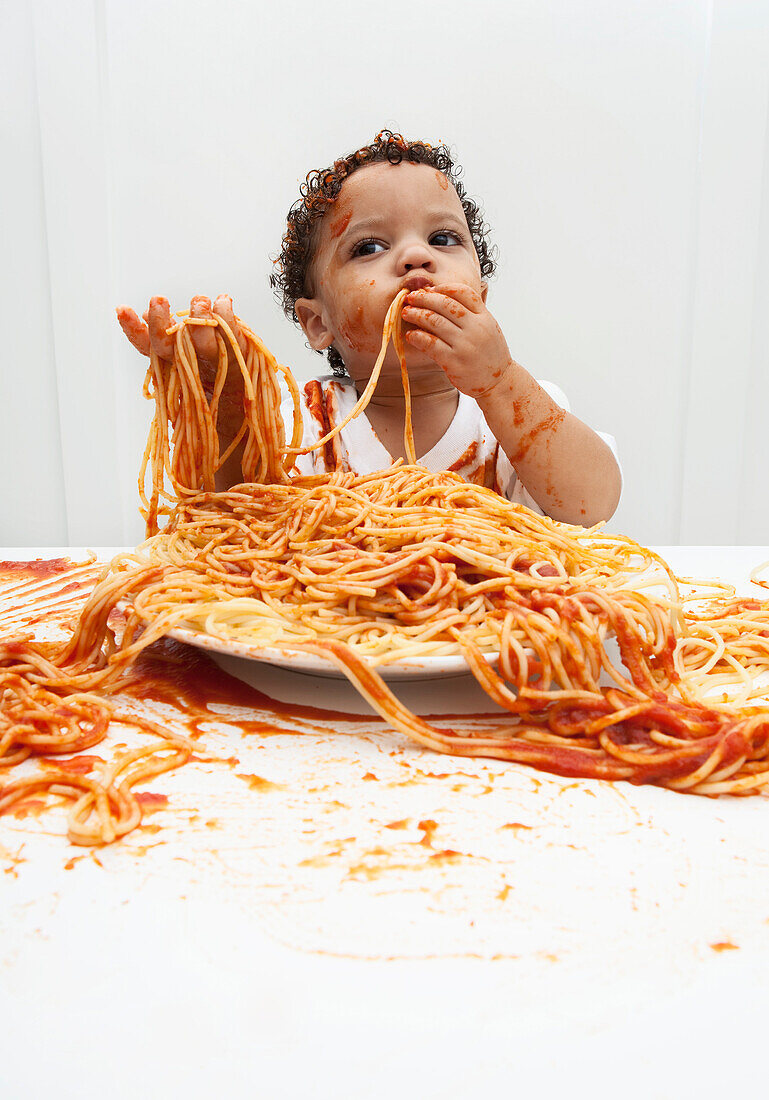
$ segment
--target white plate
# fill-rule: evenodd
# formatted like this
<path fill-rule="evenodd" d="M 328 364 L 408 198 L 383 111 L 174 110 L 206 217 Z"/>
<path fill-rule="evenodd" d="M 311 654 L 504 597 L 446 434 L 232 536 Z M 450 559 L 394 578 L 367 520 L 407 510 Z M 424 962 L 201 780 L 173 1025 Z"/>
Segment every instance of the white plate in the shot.
<path fill-rule="evenodd" d="M 193 629 L 179 627 L 168 632 L 169 636 L 179 641 L 217 653 L 266 663 L 291 671 L 309 675 L 337 679 L 347 679 L 340 669 L 330 660 L 304 652 L 287 652 L 281 649 L 225 640 Z M 427 680 L 469 674 L 469 670 L 463 656 L 428 656 L 420 658 L 404 658 L 388 664 L 374 666 L 383 679 L 392 681 L 405 680 Z M 498 654 L 487 654 L 486 659 L 494 665 L 498 659 Z"/>

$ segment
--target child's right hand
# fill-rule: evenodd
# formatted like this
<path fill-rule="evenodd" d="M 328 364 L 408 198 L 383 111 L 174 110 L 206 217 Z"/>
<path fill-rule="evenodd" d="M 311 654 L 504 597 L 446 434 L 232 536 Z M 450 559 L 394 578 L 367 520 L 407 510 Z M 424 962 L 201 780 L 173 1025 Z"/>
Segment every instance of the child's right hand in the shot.
<path fill-rule="evenodd" d="M 168 299 L 157 296 L 152 298 L 142 320 L 131 307 L 119 306 L 116 311 L 121 328 L 131 343 L 141 354 L 149 356 L 152 348 L 165 368 L 173 358 L 174 338 L 166 332 L 173 324 Z M 244 383 L 240 367 L 228 341 L 228 368 L 226 380 L 219 399 L 217 426 L 221 454 L 225 451 L 236 435 L 243 420 Z M 214 389 L 218 363 L 218 348 L 214 328 L 206 326 L 190 326 L 191 336 L 198 360 L 198 367 L 203 388 L 210 399 Z M 212 306 L 210 299 L 204 296 L 197 296 L 190 302 L 190 316 L 195 317 L 211 317 L 216 315 L 224 320 L 233 333 L 244 357 L 248 346 L 233 311 L 231 297 L 220 294 Z M 223 491 L 242 480 L 241 460 L 244 445 L 242 441 L 216 474 L 216 489 Z"/>
<path fill-rule="evenodd" d="M 141 354 L 149 356 L 151 347 L 162 361 L 170 361 L 173 357 L 174 337 L 166 333 L 173 323 L 168 300 L 160 295 L 150 299 L 149 307 L 141 320 L 134 310 L 127 306 L 119 306 L 116 311 L 121 328 L 131 343 Z M 216 315 L 222 318 L 230 328 L 237 339 L 241 351 L 245 356 L 247 345 L 233 312 L 232 299 L 227 295 L 218 295 L 212 307 L 210 299 L 204 296 L 196 296 L 190 302 L 190 316 L 204 318 Z M 191 326 L 191 334 L 205 387 L 209 377 L 215 376 L 218 359 L 217 342 L 212 328 L 205 326 Z M 242 387 L 240 371 L 230 349 L 229 359 L 227 389 Z"/>

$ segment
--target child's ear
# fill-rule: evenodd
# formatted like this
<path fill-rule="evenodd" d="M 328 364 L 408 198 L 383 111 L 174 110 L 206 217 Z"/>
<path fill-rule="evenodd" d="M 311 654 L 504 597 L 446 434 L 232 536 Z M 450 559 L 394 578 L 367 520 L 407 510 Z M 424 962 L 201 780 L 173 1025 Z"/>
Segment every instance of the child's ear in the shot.
<path fill-rule="evenodd" d="M 481 295 L 483 303 L 485 304 L 487 299 L 488 291 L 488 283 L 484 281 L 481 281 Z"/>
<path fill-rule="evenodd" d="M 320 304 L 317 299 L 300 298 L 295 303 L 295 311 L 300 324 L 312 349 L 318 351 L 324 350 L 330 346 L 334 339 L 333 333 L 327 328 Z"/>

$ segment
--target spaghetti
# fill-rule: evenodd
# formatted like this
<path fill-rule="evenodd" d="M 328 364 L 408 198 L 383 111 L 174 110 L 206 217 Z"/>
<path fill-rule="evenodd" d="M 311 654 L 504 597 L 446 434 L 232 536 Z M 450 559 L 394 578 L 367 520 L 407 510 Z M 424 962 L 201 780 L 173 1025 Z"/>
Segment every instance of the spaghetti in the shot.
<path fill-rule="evenodd" d="M 409 292 L 404 288 L 396 296 L 390 306 L 385 317 L 381 347 L 368 382 L 358 401 L 346 417 L 309 447 L 302 448 L 294 447 L 289 448 L 289 453 L 307 454 L 324 446 L 334 438 L 339 435 L 346 425 L 359 416 L 369 404 L 376 388 L 391 339 L 399 360 L 405 405 L 405 450 L 410 463 L 416 463 L 411 414 L 410 388 L 405 361 L 405 351 L 402 338 L 401 319 L 402 306 Z"/>
<path fill-rule="evenodd" d="M 73 752 L 100 742 L 112 722 L 131 721 L 155 739 L 91 779 L 63 771 L 13 780 L 0 790 L 0 813 L 33 791 L 46 791 L 71 803 L 69 837 L 75 844 L 107 843 L 132 829 L 142 815 L 132 788 L 144 778 L 182 765 L 191 753 L 188 741 L 116 710 L 112 697 L 142 650 L 181 624 L 225 638 L 321 655 L 335 663 L 383 718 L 413 740 L 436 751 L 501 758 L 565 775 L 655 784 L 701 794 L 748 794 L 769 783 L 769 709 L 758 704 L 762 676 L 769 672 L 769 611 L 764 603 L 736 600 L 724 589 L 703 606 L 682 597 L 676 579 L 661 558 L 628 539 L 552 521 L 450 473 L 432 473 L 411 462 L 361 477 L 342 470 L 308 478 L 291 473 L 302 433 L 296 386 L 251 330 L 242 324 L 246 354 L 223 319 L 182 318 L 173 326 L 174 358 L 169 366 L 152 355 L 144 391 L 155 400 L 155 413 L 142 464 L 139 487 L 149 538 L 135 553 L 115 557 L 96 585 L 69 640 L 56 646 L 17 636 L 0 645 L 0 764 L 12 769 L 32 755 Z M 482 730 L 442 729 L 407 711 L 378 675 L 376 667 L 406 656 L 460 654 L 501 715 Z M 229 449 L 220 456 L 217 427 L 218 403 L 230 361 L 241 371 L 244 387 L 243 422 Z M 388 310 L 382 347 L 370 381 L 351 415 L 313 445 L 321 447 L 366 407 L 392 338 L 401 363 L 407 406 L 408 392 L 400 326 L 401 294 Z M 200 323 L 216 326 L 219 363 L 211 393 L 202 384 L 190 330 Z M 215 472 L 241 442 L 243 483 L 221 494 L 214 491 Z M 284 372 L 295 409 L 292 439 L 287 447 L 279 410 L 278 370 Z M 107 621 L 119 601 L 128 609 L 119 643 Z M 625 669 L 614 666 L 605 644 L 614 637 Z"/>

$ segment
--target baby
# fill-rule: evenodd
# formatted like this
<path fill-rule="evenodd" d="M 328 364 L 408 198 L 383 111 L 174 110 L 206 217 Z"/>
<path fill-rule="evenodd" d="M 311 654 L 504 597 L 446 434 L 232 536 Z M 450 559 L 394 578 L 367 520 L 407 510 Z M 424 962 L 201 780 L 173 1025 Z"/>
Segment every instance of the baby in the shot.
<path fill-rule="evenodd" d="M 398 291 L 409 290 L 402 312 L 417 461 L 431 469 L 450 469 L 556 519 L 587 526 L 614 514 L 621 491 L 621 476 L 609 437 L 602 437 L 568 411 L 565 396 L 554 385 L 537 382 L 512 356 L 498 324 L 486 306 L 487 281 L 494 268 L 478 207 L 466 197 L 446 148 L 414 143 L 384 130 L 374 142 L 308 178 L 299 201 L 292 207 L 273 284 L 279 290 L 286 313 L 300 324 L 312 349 L 327 353 L 333 372 L 305 386 L 303 447 L 313 444 L 350 411 L 366 384 L 379 351 L 385 314 Z M 322 472 L 341 466 L 364 475 L 404 457 L 405 407 L 398 360 L 390 345 L 375 393 L 365 412 L 322 449 L 298 459 L 299 472 Z M 168 301 L 153 297 L 143 323 L 132 310 L 122 306 L 117 314 L 128 339 L 146 355 L 152 343 L 161 359 L 172 355 Z M 233 364 L 220 404 L 220 444 L 229 443 L 242 418 L 242 385 Z M 194 334 L 201 370 L 212 377 L 216 366 L 216 345 L 212 330 L 200 327 Z M 220 472 L 216 486 L 223 490 L 241 479 L 237 452 Z M 219 296 L 212 307 L 240 337 L 229 297 Z M 192 316 L 206 316 L 212 309 L 209 299 L 195 298 L 191 304 Z M 291 404 L 282 409 L 291 435 Z"/>

